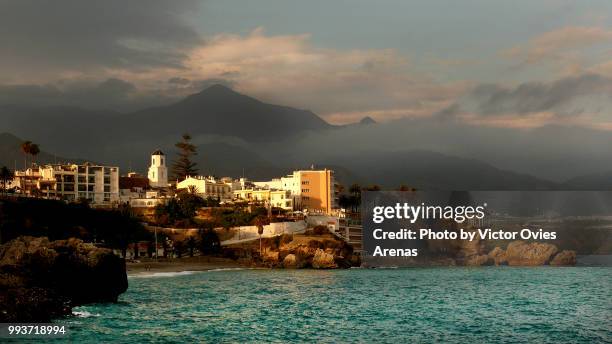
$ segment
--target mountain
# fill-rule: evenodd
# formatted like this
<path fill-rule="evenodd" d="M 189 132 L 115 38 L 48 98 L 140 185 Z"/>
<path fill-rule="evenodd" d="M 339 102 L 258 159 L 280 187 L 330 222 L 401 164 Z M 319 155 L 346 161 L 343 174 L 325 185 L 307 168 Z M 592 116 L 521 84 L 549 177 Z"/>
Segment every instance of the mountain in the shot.
<path fill-rule="evenodd" d="M 377 122 L 375 120 L 368 116 L 366 116 L 360 120 L 359 124 L 364 125 L 376 124 Z"/>
<path fill-rule="evenodd" d="M 304 131 L 329 129 L 334 127 L 309 110 L 299 110 L 291 107 L 269 104 L 238 93 L 222 85 L 214 85 L 198 93 L 190 96 L 176 103 L 166 106 L 150 108 L 124 116 L 123 122 L 126 127 L 133 130 L 138 128 L 148 135 L 179 135 L 186 132 L 196 135 L 208 134 L 226 136 L 234 136 L 250 141 L 277 141 L 284 138 L 293 136 Z"/>
<path fill-rule="evenodd" d="M 558 184 L 531 176 L 500 169 L 494 167 L 481 161 L 450 156 L 429 151 L 416 150 L 414 151 L 382 152 L 363 153 L 358 156 L 339 156 L 333 159 L 334 163 L 342 166 L 352 171 L 359 171 L 362 179 L 353 181 L 364 185 L 375 184 L 380 185 L 387 189 L 397 189 L 401 184 L 423 190 L 550 190 L 559 188 Z"/>
<path fill-rule="evenodd" d="M 16 169 L 23 169 L 25 162 L 25 157 L 21 150 L 21 144 L 25 141 L 9 133 L 0 133 L 0 166 L 5 166 L 12 170 Z M 57 156 L 42 150 L 34 159 L 35 162 L 40 163 L 69 162 L 73 162 L 78 163 L 83 161 L 79 159 L 69 159 Z M 28 163 L 32 159 L 29 155 L 27 158 Z"/>
<path fill-rule="evenodd" d="M 603 173 L 581 176 L 573 178 L 563 183 L 564 187 L 570 190 L 612 190 L 612 171 L 608 171 Z"/>
<path fill-rule="evenodd" d="M 309 131 L 323 131 L 336 127 L 329 124 L 310 111 L 265 103 L 253 98 L 238 93 L 224 86 L 215 85 L 170 105 L 150 108 L 130 113 L 122 113 L 104 110 L 91 110 L 65 106 L 40 107 L 24 105 L 0 105 L 0 116 L 3 120 L 3 130 L 35 141 L 45 148 L 69 156 L 95 157 L 96 161 L 109 164 L 123 164 L 127 166 L 139 166 L 140 161 L 144 162 L 148 161 L 147 153 L 157 147 L 172 147 L 183 133 L 189 133 L 195 138 L 202 136 L 223 136 L 234 137 L 244 142 L 278 142 L 294 138 Z"/>
<path fill-rule="evenodd" d="M 258 154 L 240 146 L 228 144 L 228 143 L 215 142 L 196 146 L 198 154 L 193 158 L 201 174 L 220 176 L 231 176 L 237 178 L 243 176 L 253 180 L 263 180 L 280 176 L 286 173 L 284 169 L 265 159 Z"/>

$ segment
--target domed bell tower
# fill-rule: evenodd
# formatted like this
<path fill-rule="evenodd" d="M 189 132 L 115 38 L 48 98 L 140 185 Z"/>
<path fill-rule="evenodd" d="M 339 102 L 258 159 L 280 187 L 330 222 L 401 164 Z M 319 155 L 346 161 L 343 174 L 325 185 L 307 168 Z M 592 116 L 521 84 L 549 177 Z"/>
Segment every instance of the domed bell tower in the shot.
<path fill-rule="evenodd" d="M 161 150 L 157 150 L 151 154 L 151 164 L 148 171 L 148 177 L 151 187 L 168 187 L 168 173 L 166 165 L 166 158 L 164 154 Z"/>

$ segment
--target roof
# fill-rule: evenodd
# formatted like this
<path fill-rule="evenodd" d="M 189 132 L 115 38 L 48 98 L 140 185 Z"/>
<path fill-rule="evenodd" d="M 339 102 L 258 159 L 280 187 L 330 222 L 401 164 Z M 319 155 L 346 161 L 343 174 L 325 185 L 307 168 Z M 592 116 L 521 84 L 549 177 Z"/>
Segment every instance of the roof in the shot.
<path fill-rule="evenodd" d="M 164 155 L 164 154 L 161 150 L 157 149 L 159 150 L 154 151 L 151 155 Z"/>
<path fill-rule="evenodd" d="M 121 176 L 123 177 L 119 177 L 119 188 L 122 189 L 132 189 L 138 187 L 145 189 L 149 188 L 149 181 L 147 177 L 138 176 L 134 177 L 125 177 Z"/>

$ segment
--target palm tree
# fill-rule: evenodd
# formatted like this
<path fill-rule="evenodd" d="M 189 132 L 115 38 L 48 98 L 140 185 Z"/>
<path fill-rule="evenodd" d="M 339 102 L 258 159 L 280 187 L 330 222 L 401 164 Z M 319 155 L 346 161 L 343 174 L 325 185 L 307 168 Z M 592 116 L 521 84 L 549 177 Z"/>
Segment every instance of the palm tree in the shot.
<path fill-rule="evenodd" d="M 40 153 L 40 149 L 38 144 L 36 144 L 31 141 L 26 141 L 21 144 L 21 150 L 24 154 L 24 169 L 27 169 L 27 156 L 31 154 L 33 162 L 34 157 Z"/>
<path fill-rule="evenodd" d="M 262 215 L 258 215 L 254 220 L 255 227 L 256 225 L 258 229 L 258 231 L 260 244 L 260 248 L 259 252 L 261 258 L 262 256 L 262 235 L 264 231 L 264 225 L 268 224 L 269 222 L 268 218 Z"/>
<path fill-rule="evenodd" d="M 23 154 L 24 152 L 24 170 L 27 169 L 27 155 L 29 155 L 31 151 L 32 143 L 31 141 L 26 141 L 21 144 L 21 150 Z"/>
<path fill-rule="evenodd" d="M 351 205 L 351 209 L 353 212 L 357 212 L 357 210 L 359 207 L 361 203 L 361 189 L 360 185 L 356 184 L 352 184 L 349 189 L 350 195 L 351 193 L 350 201 Z"/>
<path fill-rule="evenodd" d="M 40 149 L 38 144 L 36 144 L 32 143 L 30 147 L 30 151 L 29 153 L 32 157 L 33 163 L 32 161 L 32 166 L 34 161 L 35 163 L 35 157 L 40 153 Z"/>

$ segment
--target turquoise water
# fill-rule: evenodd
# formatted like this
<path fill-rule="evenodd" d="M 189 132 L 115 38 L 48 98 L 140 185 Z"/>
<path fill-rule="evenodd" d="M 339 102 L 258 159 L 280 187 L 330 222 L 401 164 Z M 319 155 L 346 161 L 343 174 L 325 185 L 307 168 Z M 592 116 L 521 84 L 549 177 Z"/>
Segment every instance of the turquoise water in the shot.
<path fill-rule="evenodd" d="M 77 308 L 80 316 L 67 319 L 71 332 L 69 339 L 74 342 L 120 342 L 124 343 L 163 342 L 183 343 L 192 342 L 419 342 L 448 342 L 557 343 L 562 342 L 581 343 L 612 342 L 612 268 L 492 268 L 429 268 L 370 270 L 360 269 L 325 271 L 303 270 L 253 270 L 201 272 L 169 277 L 131 277 L 129 290 L 122 295 L 118 304 L 90 305 Z"/>

